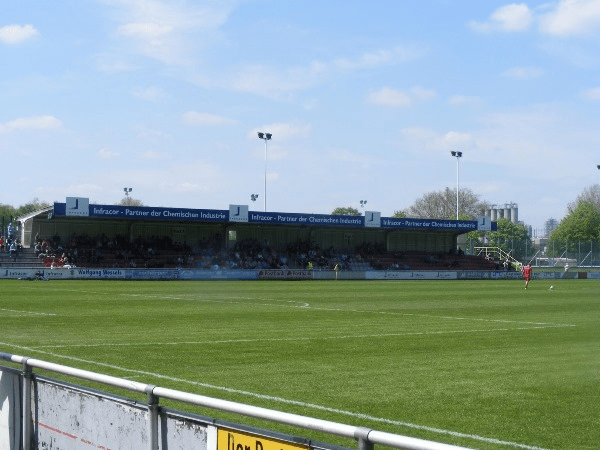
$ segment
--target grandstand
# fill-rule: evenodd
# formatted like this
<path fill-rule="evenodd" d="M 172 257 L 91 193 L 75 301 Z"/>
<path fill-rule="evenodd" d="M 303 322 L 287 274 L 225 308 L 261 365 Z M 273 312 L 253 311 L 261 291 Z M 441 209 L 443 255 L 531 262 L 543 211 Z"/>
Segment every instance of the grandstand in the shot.
<path fill-rule="evenodd" d="M 1 257 L 1 267 L 61 267 L 65 266 L 119 268 L 263 269 L 300 269 L 327 270 L 338 264 L 343 270 L 361 271 L 372 270 L 494 270 L 494 264 L 482 257 L 464 254 L 457 244 L 457 236 L 479 229 L 477 221 L 384 218 L 377 212 L 366 212 L 365 216 L 338 216 L 314 214 L 267 212 L 250 212 L 247 205 L 231 205 L 229 210 L 207 210 L 147 207 L 129 207 L 90 204 L 86 198 L 67 198 L 67 202 L 17 218 L 23 250 L 16 258 Z"/>

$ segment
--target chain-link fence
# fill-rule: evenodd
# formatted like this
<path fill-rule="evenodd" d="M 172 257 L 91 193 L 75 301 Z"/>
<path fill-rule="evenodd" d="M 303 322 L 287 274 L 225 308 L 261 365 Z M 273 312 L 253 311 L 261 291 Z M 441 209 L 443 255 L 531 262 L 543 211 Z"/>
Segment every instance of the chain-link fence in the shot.
<path fill-rule="evenodd" d="M 468 240 L 465 242 L 466 252 L 470 254 L 476 254 L 482 246 L 488 245 L 491 247 L 500 248 L 502 251 L 521 263 L 530 264 L 537 266 L 556 267 L 591 267 L 600 266 L 600 241 L 562 241 L 542 240 L 540 244 L 535 243 L 531 240 L 526 239 L 524 240 L 508 239 L 493 243 L 483 244 L 476 240 Z"/>

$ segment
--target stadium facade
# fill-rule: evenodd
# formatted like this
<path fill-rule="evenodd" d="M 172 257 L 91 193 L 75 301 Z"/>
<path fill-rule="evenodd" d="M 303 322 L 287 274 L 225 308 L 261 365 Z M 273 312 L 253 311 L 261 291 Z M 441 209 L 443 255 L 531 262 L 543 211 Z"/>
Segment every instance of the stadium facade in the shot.
<path fill-rule="evenodd" d="M 37 237 L 47 238 L 57 236 L 65 243 L 74 235 L 105 236 L 128 236 L 131 240 L 159 236 L 168 237 L 175 243 L 193 246 L 204 239 L 214 239 L 216 235 L 223 240 L 222 244 L 228 248 L 246 239 L 255 239 L 275 247 L 284 247 L 288 244 L 299 241 L 313 242 L 322 248 L 332 247 L 339 250 L 352 250 L 363 243 L 384 246 L 387 251 L 445 252 L 457 246 L 457 239 L 459 235 L 478 230 L 496 230 L 496 224 L 486 217 L 475 221 L 381 217 L 381 212 L 367 211 L 364 216 L 342 216 L 318 214 L 250 211 L 248 205 L 230 205 L 229 210 L 195 209 L 159 207 L 143 207 L 91 204 L 87 198 L 68 197 L 65 203 L 55 203 L 53 207 L 19 218 L 21 239 L 24 247 L 30 247 Z"/>

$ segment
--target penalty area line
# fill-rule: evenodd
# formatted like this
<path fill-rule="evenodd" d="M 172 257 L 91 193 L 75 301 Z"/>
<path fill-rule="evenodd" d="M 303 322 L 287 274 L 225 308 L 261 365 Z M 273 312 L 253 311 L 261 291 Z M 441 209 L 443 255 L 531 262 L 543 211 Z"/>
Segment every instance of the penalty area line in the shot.
<path fill-rule="evenodd" d="M 0 308 L 0 312 L 1 311 L 12 313 L 15 313 L 19 315 L 23 315 L 27 316 L 29 315 L 50 316 L 55 316 L 58 314 L 50 313 L 35 312 L 29 311 L 16 310 Z"/>
<path fill-rule="evenodd" d="M 572 325 L 551 325 L 549 326 L 539 326 L 508 328 L 476 329 L 472 330 L 461 330 L 418 332 L 396 333 L 363 334 L 335 336 L 299 337 L 281 338 L 227 339 L 208 341 L 190 341 L 168 342 L 110 343 L 72 344 L 43 345 L 30 347 L 32 349 L 84 348 L 87 347 L 139 347 L 189 345 L 211 345 L 237 343 L 280 342 L 301 342 L 321 340 L 344 340 L 374 338 L 403 337 L 444 335 L 447 334 L 454 335 L 458 334 L 481 333 L 504 332 L 514 331 L 537 330 L 568 327 Z"/>
<path fill-rule="evenodd" d="M 238 394 L 260 399 L 333 413 L 355 418 L 402 427 L 431 432 L 437 434 L 473 440 L 493 444 L 502 445 L 525 450 L 550 450 L 545 448 L 491 438 L 477 435 L 442 429 L 374 416 L 315 404 L 236 389 L 183 379 L 157 373 L 126 368 L 121 366 L 78 358 L 35 349 L 35 348 L 0 342 L 0 345 L 12 347 L 78 362 L 112 369 L 132 374 L 143 375 L 175 382 L 178 382 L 225 392 Z"/>

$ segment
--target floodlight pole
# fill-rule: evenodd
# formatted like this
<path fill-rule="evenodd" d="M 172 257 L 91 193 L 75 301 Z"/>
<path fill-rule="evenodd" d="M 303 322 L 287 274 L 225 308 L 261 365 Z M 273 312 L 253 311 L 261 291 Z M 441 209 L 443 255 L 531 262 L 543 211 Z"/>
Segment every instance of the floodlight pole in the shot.
<path fill-rule="evenodd" d="M 264 207 L 265 213 L 267 210 L 267 141 L 271 139 L 273 134 L 269 133 L 258 132 L 258 138 L 264 140 L 265 144 L 265 159 L 264 182 Z"/>
<path fill-rule="evenodd" d="M 457 161 L 457 178 L 456 199 L 456 219 L 458 222 L 459 218 L 459 160 L 462 156 L 462 152 L 455 151 L 451 151 L 451 156 L 456 157 Z"/>

